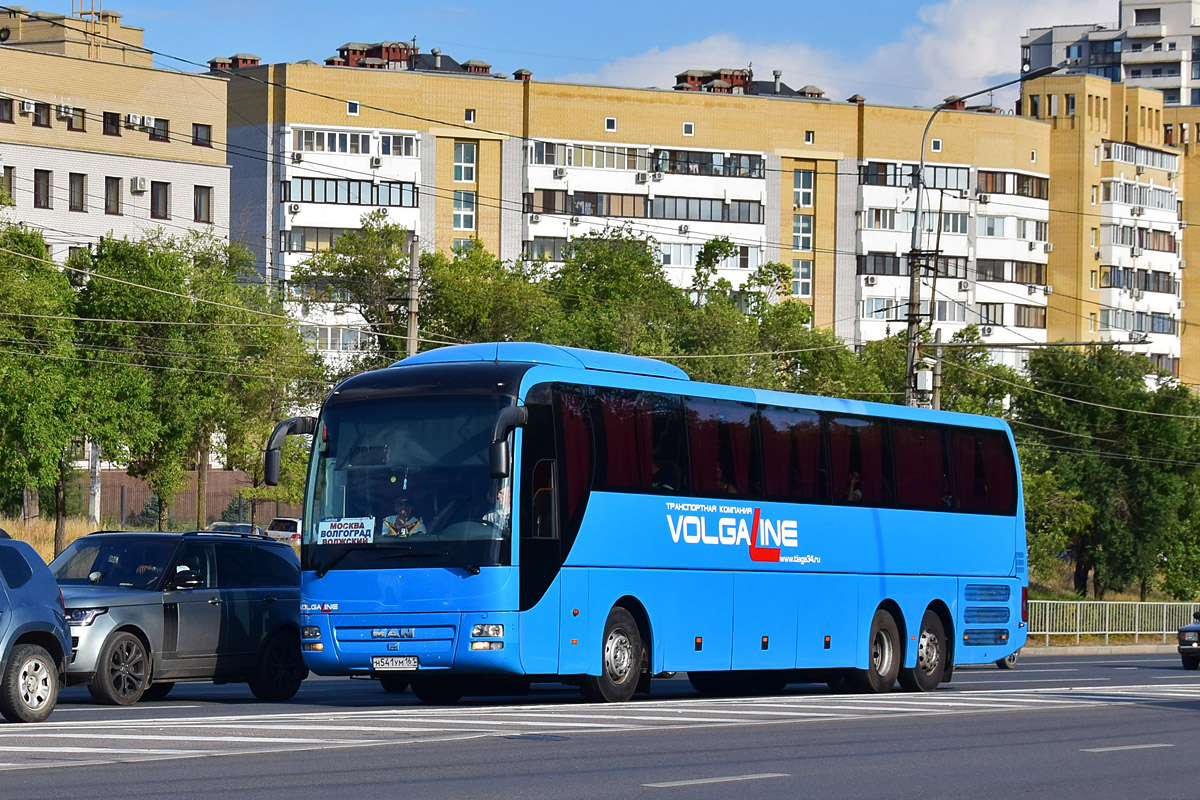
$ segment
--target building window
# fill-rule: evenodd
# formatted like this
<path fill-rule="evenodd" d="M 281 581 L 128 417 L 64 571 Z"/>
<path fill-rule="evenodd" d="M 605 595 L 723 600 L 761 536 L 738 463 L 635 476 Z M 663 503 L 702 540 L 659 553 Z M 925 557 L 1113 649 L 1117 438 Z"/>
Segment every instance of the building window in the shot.
<path fill-rule="evenodd" d="M 33 115 L 33 125 L 39 127 L 51 127 L 50 114 L 50 106 L 46 103 L 35 103 Z"/>
<path fill-rule="evenodd" d="M 40 208 L 47 209 L 51 208 L 51 172 L 46 170 L 34 170 L 34 208 Z"/>
<path fill-rule="evenodd" d="M 69 173 L 69 211 L 86 212 L 86 175 L 79 173 Z"/>
<path fill-rule="evenodd" d="M 212 147 L 212 126 L 208 124 L 193 123 L 192 144 L 197 146 Z"/>
<path fill-rule="evenodd" d="M 352 116 L 360 116 L 360 103 L 357 101 L 347 101 L 346 110 L 347 115 Z"/>
<path fill-rule="evenodd" d="M 812 296 L 812 271 L 813 261 L 808 259 L 794 259 L 793 266 L 792 297 L 798 297 L 807 298 Z"/>
<path fill-rule="evenodd" d="M 71 131 L 85 132 L 86 128 L 86 114 L 84 109 L 72 108 L 71 112 L 67 118 L 67 129 Z"/>
<path fill-rule="evenodd" d="M 13 191 L 13 186 L 15 174 L 15 167 L 5 165 L 0 173 L 0 196 L 6 196 L 10 201 L 14 198 Z"/>
<path fill-rule="evenodd" d="M 1046 308 L 1042 306 L 1015 305 L 1015 326 L 1029 328 L 1046 328 Z"/>
<path fill-rule="evenodd" d="M 464 255 L 470 253 L 474 246 L 476 240 L 469 238 L 456 238 L 452 240 L 452 252 L 456 255 Z"/>
<path fill-rule="evenodd" d="M 212 223 L 212 205 L 213 187 L 203 186 L 194 186 L 194 221 L 202 223 Z"/>
<path fill-rule="evenodd" d="M 979 216 L 978 235 L 982 237 L 1005 237 L 1005 217 L 999 216 Z"/>
<path fill-rule="evenodd" d="M 793 202 L 795 207 L 804 208 L 811 208 L 814 204 L 814 180 L 815 174 L 813 170 L 794 170 L 794 193 Z"/>
<path fill-rule="evenodd" d="M 810 145 L 815 143 L 815 131 L 811 130 L 806 130 L 804 136 L 804 143 Z"/>
<path fill-rule="evenodd" d="M 1037 152 L 1035 148 L 1030 151 L 1030 159 L 1031 163 L 1036 163 L 1037 157 Z"/>
<path fill-rule="evenodd" d="M 468 108 L 464 110 L 464 122 L 467 124 L 474 124 L 476 120 L 476 110 L 473 108 Z"/>
<path fill-rule="evenodd" d="M 13 116 L 13 101 L 10 99 L 0 99 L 0 122 L 13 123 L 15 122 Z"/>
<path fill-rule="evenodd" d="M 941 138 L 936 138 L 931 140 L 931 151 L 937 153 L 942 152 L 942 148 L 943 144 Z"/>
<path fill-rule="evenodd" d="M 695 126 L 693 122 L 683 122 L 683 135 L 689 137 L 694 136 L 695 130 Z"/>
<path fill-rule="evenodd" d="M 617 118 L 613 117 L 605 117 L 605 130 L 608 132 L 613 132 L 617 131 Z"/>
<path fill-rule="evenodd" d="M 1029 116 L 1033 118 L 1038 118 L 1040 115 L 1040 95 L 1029 95 Z"/>
<path fill-rule="evenodd" d="M 1089 314 L 1089 331 L 1092 332 L 1096 331 L 1097 316 L 1094 312 Z"/>
<path fill-rule="evenodd" d="M 1065 95 L 1066 109 L 1066 116 L 1074 116 L 1076 111 L 1076 95 L 1073 93 L 1068 93 Z"/>
<path fill-rule="evenodd" d="M 117 136 L 121 136 L 120 118 L 120 114 L 116 112 L 103 112 L 103 135 Z"/>
<path fill-rule="evenodd" d="M 476 204 L 476 193 L 469 191 L 455 191 L 453 198 L 454 205 L 453 226 L 455 230 L 476 230 L 475 210 Z"/>
<path fill-rule="evenodd" d="M 150 209 L 151 217 L 155 219 L 170 219 L 170 183 L 153 181 L 151 184 L 151 198 Z"/>
<path fill-rule="evenodd" d="M 1091 270 L 1090 275 L 1089 287 L 1092 291 L 1097 289 L 1097 270 Z"/>
<path fill-rule="evenodd" d="M 122 212 L 122 178 L 109 176 L 105 178 L 105 213 L 112 215 L 120 215 Z"/>
<path fill-rule="evenodd" d="M 169 120 L 161 118 L 154 118 L 154 122 L 150 135 L 150 140 L 155 141 L 169 141 Z"/>
<path fill-rule="evenodd" d="M 814 218 L 812 215 L 798 214 L 793 216 L 793 250 L 800 251 L 813 251 L 813 222 Z"/>
<path fill-rule="evenodd" d="M 979 303 L 976 309 L 979 319 L 979 323 L 983 325 L 1004 325 L 1004 303 Z"/>
<path fill-rule="evenodd" d="M 474 183 L 476 179 L 477 144 L 470 142 L 454 142 L 454 182 L 461 182 Z"/>

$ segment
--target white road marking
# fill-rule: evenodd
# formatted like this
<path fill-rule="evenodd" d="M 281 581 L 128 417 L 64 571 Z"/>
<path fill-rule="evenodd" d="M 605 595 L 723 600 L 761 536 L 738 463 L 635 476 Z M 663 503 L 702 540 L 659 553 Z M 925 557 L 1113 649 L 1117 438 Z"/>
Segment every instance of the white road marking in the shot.
<path fill-rule="evenodd" d="M 1117 746 L 1101 748 L 1091 748 L 1081 749 L 1081 752 L 1096 753 L 1150 749 L 1174 747 L 1174 744 L 1162 743 L 1156 744 L 1147 744 L 1137 745 Z"/>
<path fill-rule="evenodd" d="M 790 777 L 790 774 L 780 773 L 766 773 L 760 774 L 733 776 L 665 782 L 643 784 L 644 787 L 653 788 L 664 788 L 713 784 L 766 779 Z"/>
<path fill-rule="evenodd" d="M 249 743 L 254 744 L 312 744 L 312 738 L 295 738 L 240 736 L 198 736 L 190 734 L 183 736 L 173 736 L 161 734 L 116 734 L 107 732 L 85 733 L 38 731 L 15 733 L 0 731 L 0 738 L 42 739 L 59 738 L 112 740 L 142 740 L 177 743 L 184 743 L 193 741 Z M 350 744 L 365 742 L 371 740 L 355 739 L 324 740 L 325 743 Z M 8 748 L 0 742 L 0 752 Z"/>
<path fill-rule="evenodd" d="M 146 749 L 58 746 L 48 749 L 44 746 L 28 746 L 0 745 L 0 752 L 5 754 L 25 752 L 43 754 L 60 755 L 64 753 L 77 753 L 93 755 L 100 753 L 107 753 L 127 755 L 188 755 L 211 754 L 207 751 L 184 749 Z"/>

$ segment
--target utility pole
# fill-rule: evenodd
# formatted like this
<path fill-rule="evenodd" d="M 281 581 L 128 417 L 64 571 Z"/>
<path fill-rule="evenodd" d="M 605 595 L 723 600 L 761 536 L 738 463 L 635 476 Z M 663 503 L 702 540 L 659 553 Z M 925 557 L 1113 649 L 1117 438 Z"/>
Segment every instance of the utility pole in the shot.
<path fill-rule="evenodd" d="M 410 259 L 408 285 L 408 299 L 406 349 L 406 356 L 410 357 L 418 353 L 418 293 L 420 245 L 418 236 L 415 232 L 411 234 L 410 249 Z"/>
<path fill-rule="evenodd" d="M 939 327 L 935 332 L 934 342 L 936 349 L 936 359 L 933 368 L 932 407 L 935 410 L 941 410 L 941 397 L 943 358 L 942 335 L 942 331 Z"/>

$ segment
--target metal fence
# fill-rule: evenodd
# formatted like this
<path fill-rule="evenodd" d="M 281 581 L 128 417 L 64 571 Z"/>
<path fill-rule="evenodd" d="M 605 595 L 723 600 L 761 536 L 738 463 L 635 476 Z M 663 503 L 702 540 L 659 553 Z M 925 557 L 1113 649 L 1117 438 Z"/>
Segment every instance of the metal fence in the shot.
<path fill-rule="evenodd" d="M 1158 638 L 1164 643 L 1173 642 L 1178 628 L 1193 621 L 1193 613 L 1200 610 L 1200 603 L 1172 602 L 1098 601 L 1029 601 L 1029 637 L 1044 637 L 1045 644 L 1051 644 L 1051 637 L 1073 637 L 1076 645 L 1085 637 L 1092 639 L 1102 637 L 1106 645 L 1112 636 L 1131 637 L 1136 644 L 1143 638 Z"/>

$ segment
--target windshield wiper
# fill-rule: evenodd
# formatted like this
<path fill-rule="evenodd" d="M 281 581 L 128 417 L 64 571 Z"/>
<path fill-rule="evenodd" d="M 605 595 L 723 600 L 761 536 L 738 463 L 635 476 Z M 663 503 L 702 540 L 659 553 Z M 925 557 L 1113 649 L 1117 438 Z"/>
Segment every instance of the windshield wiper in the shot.
<path fill-rule="evenodd" d="M 412 547 L 408 545 L 392 544 L 382 544 L 362 543 L 360 544 L 349 545 L 336 556 L 326 565 L 316 567 L 315 572 L 316 578 L 321 578 L 327 573 L 350 553 L 358 551 L 381 549 L 410 551 Z"/>
<path fill-rule="evenodd" d="M 385 559 L 419 557 L 447 557 L 451 554 L 445 551 L 439 552 L 418 552 L 398 553 L 380 556 L 380 558 Z M 464 563 L 455 563 L 453 566 L 459 567 L 474 575 L 480 574 L 480 567 L 472 564 Z"/>

